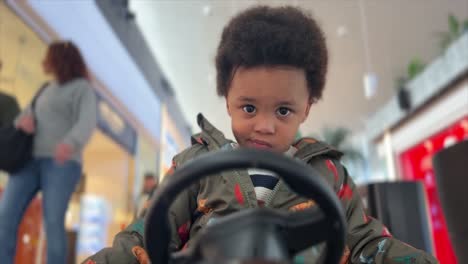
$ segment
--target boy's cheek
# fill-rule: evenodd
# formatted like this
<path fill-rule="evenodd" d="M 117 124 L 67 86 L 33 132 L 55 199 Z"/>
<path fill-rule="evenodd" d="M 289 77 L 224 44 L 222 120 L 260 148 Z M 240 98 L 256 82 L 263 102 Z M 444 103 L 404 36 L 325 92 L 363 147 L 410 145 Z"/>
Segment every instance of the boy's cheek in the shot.
<path fill-rule="evenodd" d="M 233 123 L 232 124 L 232 131 L 238 143 L 242 145 L 243 144 L 246 137 L 246 134 L 248 134 L 247 127 L 246 129 L 245 124 Z"/>

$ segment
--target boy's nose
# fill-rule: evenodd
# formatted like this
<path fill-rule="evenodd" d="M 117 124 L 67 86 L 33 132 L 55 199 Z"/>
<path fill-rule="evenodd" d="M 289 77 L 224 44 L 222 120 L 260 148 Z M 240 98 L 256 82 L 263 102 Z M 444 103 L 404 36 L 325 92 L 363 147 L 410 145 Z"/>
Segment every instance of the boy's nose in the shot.
<path fill-rule="evenodd" d="M 254 126 L 255 132 L 256 132 L 264 134 L 273 134 L 275 131 L 275 127 L 274 120 L 272 120 L 272 118 L 265 117 L 261 117 L 256 119 L 255 122 L 255 128 Z"/>

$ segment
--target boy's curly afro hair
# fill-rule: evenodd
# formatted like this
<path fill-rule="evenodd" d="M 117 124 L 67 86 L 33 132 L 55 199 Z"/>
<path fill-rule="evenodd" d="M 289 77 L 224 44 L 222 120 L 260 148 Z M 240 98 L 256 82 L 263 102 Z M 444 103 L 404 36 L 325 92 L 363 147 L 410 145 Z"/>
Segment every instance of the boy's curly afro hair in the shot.
<path fill-rule="evenodd" d="M 219 96 L 226 96 L 232 79 L 238 67 L 250 68 L 260 66 L 291 66 L 304 69 L 311 102 L 315 102 L 321 98 L 327 70 L 328 56 L 324 34 L 314 19 L 308 14 L 295 7 L 275 7 L 259 6 L 245 10 L 233 18 L 224 28 L 218 48 L 216 58 L 217 82 L 217 92 Z"/>

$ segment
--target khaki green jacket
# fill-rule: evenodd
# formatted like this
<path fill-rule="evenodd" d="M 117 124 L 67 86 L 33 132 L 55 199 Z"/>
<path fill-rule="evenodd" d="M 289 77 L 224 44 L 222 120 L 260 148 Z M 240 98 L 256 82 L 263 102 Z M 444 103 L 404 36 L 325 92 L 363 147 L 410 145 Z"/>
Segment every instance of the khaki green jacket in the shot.
<path fill-rule="evenodd" d="M 296 142 L 294 146 L 298 149 L 294 156 L 312 166 L 330 185 L 338 196 L 342 203 L 348 225 L 347 232 L 346 250 L 342 259 L 343 263 L 438 263 L 435 258 L 424 252 L 416 249 L 393 238 L 386 228 L 377 220 L 367 216 L 362 206 L 361 199 L 351 178 L 344 167 L 339 163 L 340 152 L 325 144 L 312 139 L 305 138 Z M 170 223 L 173 231 L 170 249 L 176 251 L 190 245 L 190 240 L 211 220 L 245 208 L 254 208 L 258 207 L 253 184 L 246 170 L 236 170 L 205 178 L 182 193 L 170 208 Z M 232 142 L 226 139 L 223 134 L 208 122 L 200 114 L 197 120 L 203 132 L 192 137 L 192 146 L 174 157 L 172 166 L 175 170 L 186 162 L 195 158 L 202 154 L 230 147 Z M 314 202 L 298 196 L 288 188 L 284 182 L 280 180 L 275 188 L 271 197 L 265 204 L 266 207 L 285 210 L 296 211 L 303 210 L 315 206 Z M 143 220 L 137 220 L 122 233 L 117 236 L 114 242 L 114 250 L 119 252 L 126 251 L 130 254 L 129 250 L 136 245 L 142 246 Z M 295 263 L 313 263 L 320 258 L 324 247 L 319 246 L 308 250 L 296 258 Z M 100 260 L 99 253 L 91 259 Z"/>

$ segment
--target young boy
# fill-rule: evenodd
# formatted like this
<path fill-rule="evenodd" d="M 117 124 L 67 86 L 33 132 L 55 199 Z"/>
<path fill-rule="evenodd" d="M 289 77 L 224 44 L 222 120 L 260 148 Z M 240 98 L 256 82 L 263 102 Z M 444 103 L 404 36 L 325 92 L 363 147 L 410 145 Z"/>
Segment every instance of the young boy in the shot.
<path fill-rule="evenodd" d="M 200 114 L 197 119 L 202 132 L 192 137 L 192 146 L 174 157 L 174 169 L 204 153 L 221 149 L 242 147 L 263 149 L 288 155 L 304 161 L 316 169 L 333 188 L 342 202 L 348 224 L 346 249 L 341 263 L 438 263 L 433 257 L 394 239 L 383 225 L 376 220 L 366 216 L 353 181 L 339 161 L 341 153 L 323 143 L 310 139 L 294 140 L 300 125 L 307 119 L 312 105 L 321 98 L 325 82 L 328 58 L 324 35 L 314 19 L 300 10 L 292 7 L 273 8 L 269 7 L 256 7 L 247 10 L 234 17 L 224 29 L 217 53 L 216 62 L 218 95 L 224 96 L 236 143 L 227 139 Z M 189 245 L 190 241 L 210 220 L 242 209 L 262 206 L 297 211 L 312 207 L 315 203 L 297 196 L 275 175 L 261 171 L 239 170 L 204 179 L 190 189 L 185 190 L 171 207 L 170 220 L 173 229 L 170 247 L 171 251 L 178 251 Z M 139 220 L 116 236 L 113 248 L 106 249 L 91 257 L 88 263 L 148 263 L 148 258 L 143 246 L 143 221 Z M 302 259 L 308 262 L 319 259 L 321 250 L 308 250 Z"/>

